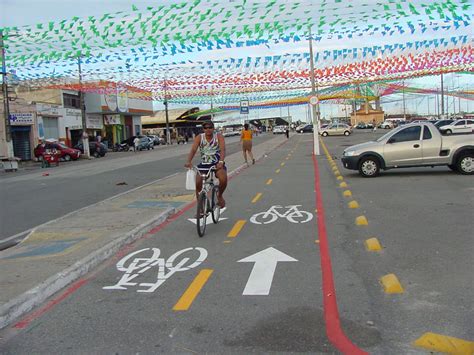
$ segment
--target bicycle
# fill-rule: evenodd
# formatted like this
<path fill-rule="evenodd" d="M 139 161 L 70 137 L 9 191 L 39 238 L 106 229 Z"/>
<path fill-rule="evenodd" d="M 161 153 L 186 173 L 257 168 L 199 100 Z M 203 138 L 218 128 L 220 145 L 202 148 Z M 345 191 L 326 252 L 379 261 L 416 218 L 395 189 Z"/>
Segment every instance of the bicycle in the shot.
<path fill-rule="evenodd" d="M 196 220 L 197 230 L 199 237 L 203 237 L 205 233 L 208 214 L 211 213 L 213 223 L 216 224 L 219 222 L 220 214 L 220 207 L 217 203 L 218 199 L 219 186 L 214 183 L 215 173 L 216 169 L 215 166 L 211 167 L 206 174 L 202 174 L 195 165 L 193 169 L 200 174 L 203 182 L 201 191 L 198 193 L 197 204 L 197 211 Z M 209 198 L 209 191 L 211 195 Z"/>

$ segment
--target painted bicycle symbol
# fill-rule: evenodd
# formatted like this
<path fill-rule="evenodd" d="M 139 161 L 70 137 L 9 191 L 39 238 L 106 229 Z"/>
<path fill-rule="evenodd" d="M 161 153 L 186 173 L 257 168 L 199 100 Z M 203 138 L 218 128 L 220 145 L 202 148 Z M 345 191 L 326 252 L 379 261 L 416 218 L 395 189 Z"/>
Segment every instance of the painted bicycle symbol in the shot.
<path fill-rule="evenodd" d="M 159 248 L 147 248 L 136 251 L 129 254 L 120 260 L 116 265 L 118 271 L 125 272 L 116 285 L 103 287 L 103 289 L 110 290 L 127 290 L 127 287 L 136 286 L 143 287 L 136 292 L 153 292 L 159 287 L 170 277 L 177 272 L 187 271 L 198 266 L 207 258 L 208 254 L 207 250 L 199 247 L 194 248 L 190 247 L 176 252 L 166 260 L 159 257 L 161 252 Z M 157 269 L 157 275 L 156 282 L 144 282 L 138 283 L 136 279 L 155 266 Z M 183 257 L 187 253 L 190 257 Z M 191 254 L 194 254 L 194 258 L 190 258 Z M 196 252 L 198 253 L 197 259 Z"/>
<path fill-rule="evenodd" d="M 269 224 L 275 222 L 279 218 L 286 218 L 289 222 L 297 224 L 309 222 L 313 218 L 312 214 L 306 211 L 302 211 L 297 208 L 302 206 L 300 205 L 291 205 L 283 207 L 284 206 L 275 205 L 270 207 L 267 211 L 258 213 L 253 215 L 250 219 L 251 222 L 255 224 Z M 286 212 L 281 213 L 277 210 L 282 208 L 287 208 Z"/>

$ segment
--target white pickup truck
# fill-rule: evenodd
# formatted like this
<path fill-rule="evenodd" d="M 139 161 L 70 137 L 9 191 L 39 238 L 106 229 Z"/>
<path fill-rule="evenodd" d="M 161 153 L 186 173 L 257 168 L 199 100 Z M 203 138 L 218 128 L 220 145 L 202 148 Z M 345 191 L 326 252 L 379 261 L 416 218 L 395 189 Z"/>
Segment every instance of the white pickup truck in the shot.
<path fill-rule="evenodd" d="M 474 174 L 474 134 L 442 136 L 433 124 L 428 123 L 415 123 L 401 126 L 387 133 L 375 141 L 354 145 L 344 150 L 342 161 L 345 168 L 359 171 L 363 177 L 374 177 L 378 175 L 381 169 L 385 170 L 395 168 L 421 167 L 446 166 L 462 174 Z"/>

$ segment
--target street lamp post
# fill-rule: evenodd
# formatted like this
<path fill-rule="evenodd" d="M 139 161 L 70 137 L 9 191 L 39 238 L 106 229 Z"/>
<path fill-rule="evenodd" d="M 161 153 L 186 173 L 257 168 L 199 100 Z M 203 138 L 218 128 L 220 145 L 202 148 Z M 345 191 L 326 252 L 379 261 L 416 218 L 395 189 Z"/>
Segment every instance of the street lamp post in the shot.
<path fill-rule="evenodd" d="M 313 124 L 313 135 L 314 151 L 314 155 L 320 155 L 319 138 L 318 134 L 319 128 L 319 116 L 320 112 L 319 107 L 319 98 L 316 104 L 312 104 Z M 312 42 L 312 38 L 311 27 L 309 29 L 309 40 L 310 62 L 310 68 L 311 72 L 310 74 L 312 89 L 312 96 L 316 95 L 317 99 L 318 97 L 317 88 L 315 83 L 314 72 L 314 62 Z"/>

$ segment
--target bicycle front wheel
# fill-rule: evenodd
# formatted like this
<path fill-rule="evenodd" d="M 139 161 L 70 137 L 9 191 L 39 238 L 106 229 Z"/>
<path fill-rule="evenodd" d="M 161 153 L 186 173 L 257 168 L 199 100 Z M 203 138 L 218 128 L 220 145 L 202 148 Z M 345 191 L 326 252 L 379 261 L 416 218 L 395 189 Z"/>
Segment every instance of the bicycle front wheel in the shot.
<path fill-rule="evenodd" d="M 218 204 L 218 196 L 219 188 L 218 186 L 214 186 L 212 190 L 211 207 L 212 219 L 214 224 L 216 224 L 219 222 L 220 214 L 220 207 Z"/>
<path fill-rule="evenodd" d="M 205 233 L 206 228 L 207 210 L 206 212 L 207 202 L 207 197 L 205 193 L 200 193 L 198 197 L 197 206 L 197 211 L 196 220 L 197 230 L 199 237 L 203 237 Z"/>

